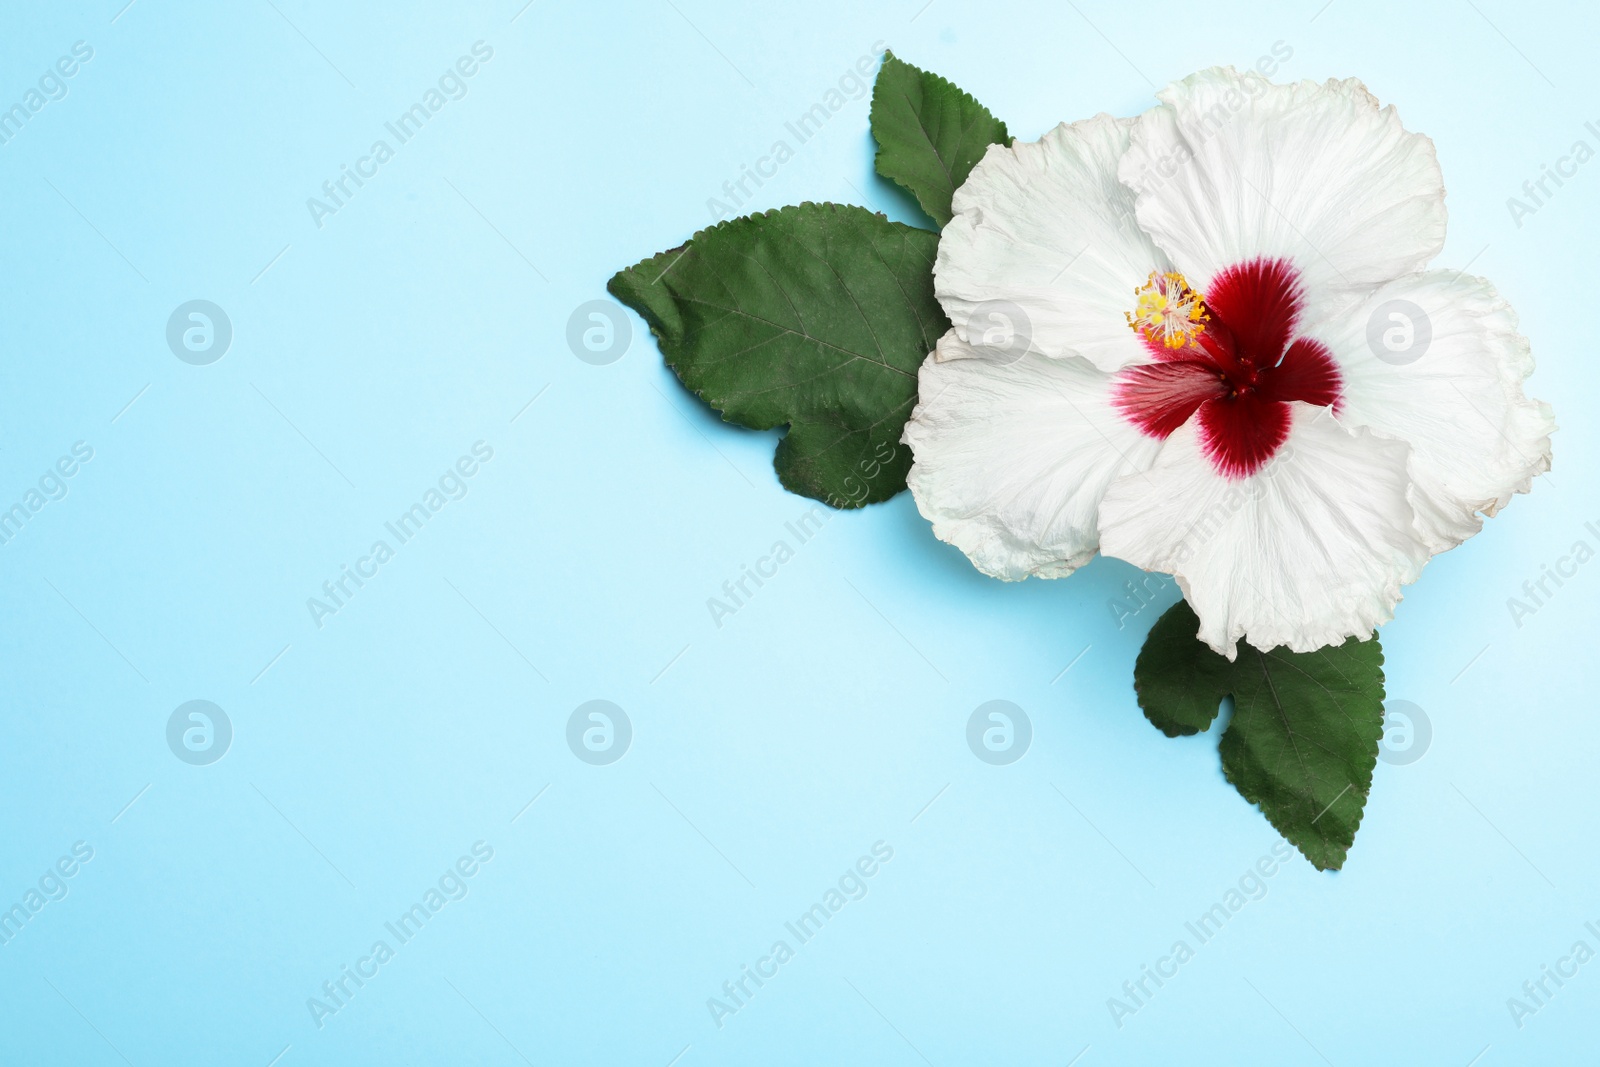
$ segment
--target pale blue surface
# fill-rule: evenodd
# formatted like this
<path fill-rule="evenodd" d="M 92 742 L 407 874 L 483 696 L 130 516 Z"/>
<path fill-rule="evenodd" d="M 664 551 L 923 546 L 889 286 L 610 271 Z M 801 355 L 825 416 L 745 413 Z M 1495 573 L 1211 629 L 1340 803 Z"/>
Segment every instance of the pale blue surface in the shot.
<path fill-rule="evenodd" d="M 111 1 L 7 7 L 0 39 L 0 103 L 10 104 L 80 39 L 95 54 L 0 153 L 5 220 L 0 505 L 9 506 L 79 440 L 94 454 L 1 551 L 0 907 L 17 900 L 78 840 L 95 854 L 0 952 L 0 1063 L 637 1064 L 1170 1064 L 1569 1064 L 1596 1055 L 1600 962 L 1590 963 L 1519 1030 L 1505 1002 L 1600 920 L 1594 673 L 1599 564 L 1587 565 L 1519 628 L 1505 602 L 1596 525 L 1593 261 L 1600 163 L 1590 163 L 1519 229 L 1505 200 L 1590 132 L 1595 8 L 1574 2 L 1209 4 L 835 3 L 759 11 L 737 0 L 359 5 Z M 1443 265 L 1489 274 L 1517 305 L 1541 363 L 1532 390 L 1557 404 L 1556 468 L 1473 541 L 1432 563 L 1383 634 L 1391 695 L 1427 709 L 1435 738 L 1419 763 L 1381 765 L 1348 869 L 1321 875 L 1295 857 L 1119 1031 L 1106 1005 L 1278 841 L 1220 776 L 1215 735 L 1171 742 L 1142 720 L 1129 682 L 1153 606 L 1119 631 L 1107 605 L 1133 569 L 1104 560 L 1066 582 L 1000 585 L 932 538 L 909 498 L 832 519 L 720 630 L 705 604 L 809 507 L 779 488 L 769 465 L 775 436 L 728 429 L 674 384 L 638 321 L 625 359 L 592 367 L 567 349 L 566 320 L 618 268 L 678 242 L 711 219 L 705 204 L 879 41 L 971 90 L 1028 139 L 1064 119 L 1145 108 L 1156 85 L 1219 61 L 1247 65 L 1284 42 L 1283 77 L 1360 76 L 1438 143 L 1452 214 Z M 866 99 L 850 101 L 758 194 L 755 207 L 833 198 L 906 216 L 905 202 L 872 175 Z M 305 603 L 481 439 L 494 458 L 320 630 Z M 894 858 L 720 1030 L 705 1005 L 878 840 Z M 494 57 L 320 230 L 305 204 L 480 39 Z M 306 1005 L 478 840 L 494 858 L 320 1030 Z M 966 717 L 989 699 L 1014 700 L 1032 716 L 1033 748 L 1008 768 L 980 763 L 965 746 Z M 232 349 L 209 367 L 180 362 L 163 337 L 172 309 L 197 297 L 221 304 L 233 322 Z M 621 762 L 590 767 L 566 747 L 567 716 L 596 697 L 625 707 L 636 733 Z M 235 735 L 221 762 L 190 767 L 166 747 L 168 715 L 194 698 L 224 707 Z"/>

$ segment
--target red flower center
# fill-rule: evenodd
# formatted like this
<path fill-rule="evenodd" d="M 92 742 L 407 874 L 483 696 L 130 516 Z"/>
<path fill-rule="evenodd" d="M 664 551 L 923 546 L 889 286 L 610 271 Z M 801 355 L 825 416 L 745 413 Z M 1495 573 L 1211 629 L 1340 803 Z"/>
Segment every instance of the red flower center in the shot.
<path fill-rule="evenodd" d="M 1164 439 L 1195 416 L 1201 446 L 1219 473 L 1233 480 L 1259 471 L 1285 441 L 1290 431 L 1291 401 L 1338 407 L 1342 376 L 1327 349 L 1320 342 L 1294 336 L 1303 301 L 1298 272 L 1285 260 L 1256 259 L 1221 272 L 1203 297 L 1189 288 L 1180 274 L 1152 275 L 1128 321 L 1156 359 L 1153 363 L 1122 370 L 1113 386 L 1112 402 L 1129 422 L 1151 437 Z"/>

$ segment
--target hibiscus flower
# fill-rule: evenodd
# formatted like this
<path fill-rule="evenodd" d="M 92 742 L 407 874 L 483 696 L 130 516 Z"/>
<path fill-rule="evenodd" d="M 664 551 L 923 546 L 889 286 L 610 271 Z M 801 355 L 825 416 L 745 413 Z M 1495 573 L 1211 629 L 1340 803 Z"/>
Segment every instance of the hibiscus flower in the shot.
<path fill-rule="evenodd" d="M 1280 85 L 1227 68 L 1199 72 L 1159 93 L 1160 105 L 1133 120 L 1102 116 L 1058 127 L 1036 142 L 992 146 L 958 191 L 936 255 L 935 293 L 953 325 L 920 369 L 919 403 L 903 434 L 915 457 L 908 484 L 937 536 L 959 547 L 981 571 L 1005 579 L 1066 576 L 1099 551 L 1175 577 L 1200 621 L 1200 639 L 1232 659 L 1237 641 L 1304 652 L 1373 633 L 1432 555 L 1462 542 L 1550 465 L 1551 410 L 1522 391 L 1534 363 L 1513 311 L 1484 278 L 1425 268 L 1442 248 L 1446 226 L 1442 177 L 1431 139 L 1409 131 L 1356 80 Z"/>

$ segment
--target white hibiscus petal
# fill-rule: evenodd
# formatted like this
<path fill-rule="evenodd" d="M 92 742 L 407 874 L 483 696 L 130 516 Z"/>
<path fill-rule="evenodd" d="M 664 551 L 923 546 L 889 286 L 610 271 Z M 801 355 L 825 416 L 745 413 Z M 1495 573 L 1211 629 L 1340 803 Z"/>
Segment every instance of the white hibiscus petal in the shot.
<path fill-rule="evenodd" d="M 1550 468 L 1553 415 L 1549 405 L 1527 397 L 1522 384 L 1534 368 L 1528 340 L 1518 332 L 1516 314 L 1486 279 L 1439 271 L 1397 280 L 1374 294 L 1356 311 L 1312 332 L 1338 360 L 1344 381 L 1338 421 L 1348 426 L 1364 426 L 1411 444 L 1409 466 L 1419 526 L 1435 553 L 1455 546 L 1481 530 L 1483 515 L 1492 516 L 1516 493 L 1529 491 L 1534 477 Z"/>
<path fill-rule="evenodd" d="M 1303 653 L 1356 636 L 1365 639 L 1392 614 L 1403 584 L 1414 580 L 1431 553 L 1416 528 L 1407 498 L 1406 443 L 1362 431 L 1345 430 L 1324 409 L 1295 403 L 1290 437 L 1268 464 L 1248 478 L 1228 480 L 1218 474 L 1200 446 L 1195 419 L 1173 433 L 1148 471 L 1118 478 L 1107 490 L 1100 507 L 1101 551 L 1146 569 L 1174 574 L 1201 622 L 1200 639 L 1231 659 L 1240 636 L 1262 650 L 1282 645 Z"/>
<path fill-rule="evenodd" d="M 939 538 L 959 547 L 983 573 L 1007 580 L 1064 576 L 1088 561 L 1097 549 L 1097 511 L 1103 490 L 1118 474 L 1145 468 L 1160 446 L 1123 421 L 1109 405 L 1110 376 L 1078 358 L 1051 359 L 1031 352 L 1008 364 L 998 363 L 966 344 L 951 330 L 921 367 L 919 402 L 903 434 L 916 459 L 907 480 L 919 508 Z"/>
<path fill-rule="evenodd" d="M 971 344 L 985 344 L 984 335 L 1017 329 L 1030 336 L 1033 349 L 1049 356 L 1080 355 L 1106 371 L 1149 359 L 1124 314 L 1135 306 L 1134 292 L 1154 270 L 1169 270 L 1167 262 L 1134 220 L 1132 192 L 1117 179 L 1118 162 L 1127 145 L 1131 120 L 1104 115 L 1055 128 L 1038 141 L 991 146 L 953 198 L 954 219 L 942 231 L 935 267 L 935 292 L 960 337 Z"/>
<path fill-rule="evenodd" d="M 1300 271 L 1307 301 L 1301 323 L 1318 322 L 1394 278 L 1422 269 L 1442 248 L 1446 225 L 1442 176 L 1430 138 L 1405 131 L 1393 106 L 1380 109 L 1377 100 L 1355 79 L 1275 85 L 1253 73 L 1217 67 L 1190 76 L 1159 93 L 1162 104 L 1137 119 L 1119 174 L 1136 191 L 1138 222 L 1202 292 L 1219 271 L 1256 258 L 1287 259 Z"/>

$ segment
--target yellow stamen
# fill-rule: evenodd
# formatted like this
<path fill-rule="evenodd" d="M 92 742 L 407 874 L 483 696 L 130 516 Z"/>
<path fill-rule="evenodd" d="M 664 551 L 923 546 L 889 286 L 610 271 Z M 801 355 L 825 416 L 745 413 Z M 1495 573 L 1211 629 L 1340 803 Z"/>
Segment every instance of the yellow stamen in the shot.
<path fill-rule="evenodd" d="M 1181 274 L 1172 272 L 1151 272 L 1145 286 L 1135 290 L 1136 306 L 1134 311 L 1125 313 L 1130 327 L 1147 340 L 1158 341 L 1172 349 L 1182 348 L 1192 343 L 1203 331 L 1210 316 L 1202 296 L 1191 288 Z"/>

